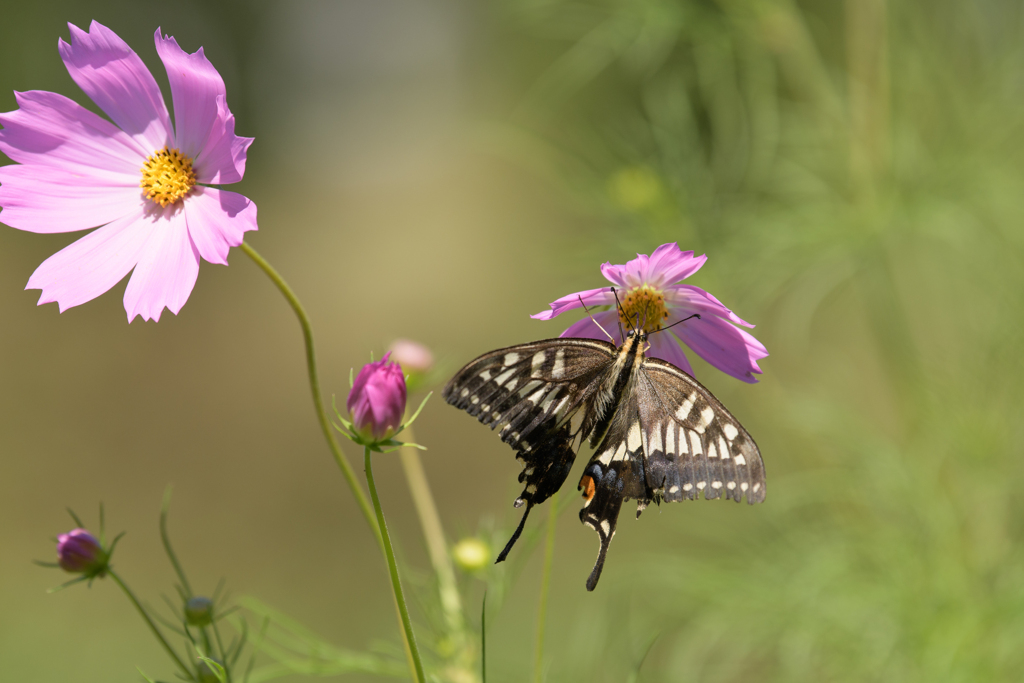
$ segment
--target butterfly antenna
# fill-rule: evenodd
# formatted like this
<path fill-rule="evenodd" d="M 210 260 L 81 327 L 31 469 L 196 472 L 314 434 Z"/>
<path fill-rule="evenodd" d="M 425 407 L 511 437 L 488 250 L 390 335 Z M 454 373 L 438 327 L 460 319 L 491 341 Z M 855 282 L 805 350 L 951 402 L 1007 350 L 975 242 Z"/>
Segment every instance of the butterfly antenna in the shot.
<path fill-rule="evenodd" d="M 623 309 L 619 301 L 615 287 L 610 287 L 611 291 L 616 299 L 617 311 L 621 313 L 621 315 L 617 316 L 618 320 L 619 330 L 621 339 L 625 340 L 625 334 L 624 334 L 621 321 L 622 317 L 626 317 Z M 628 316 L 626 319 L 628 320 Z"/>
<path fill-rule="evenodd" d="M 581 294 L 578 298 L 582 306 L 587 314 L 594 323 L 609 339 L 614 344 L 614 339 L 597 321 L 584 303 Z"/>
<path fill-rule="evenodd" d="M 693 318 L 701 319 L 700 314 L 695 313 L 670 325 L 666 327 L 659 328 L 650 334 L 667 330 L 674 326 Z"/>

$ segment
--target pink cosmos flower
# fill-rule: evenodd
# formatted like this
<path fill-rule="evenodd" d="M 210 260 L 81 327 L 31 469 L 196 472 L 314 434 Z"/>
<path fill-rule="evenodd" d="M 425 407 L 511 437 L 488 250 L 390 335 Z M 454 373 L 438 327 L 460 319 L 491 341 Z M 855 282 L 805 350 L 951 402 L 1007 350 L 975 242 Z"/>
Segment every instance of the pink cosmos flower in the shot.
<path fill-rule="evenodd" d="M 752 373 L 762 373 L 756 361 L 768 355 L 764 346 L 750 334 L 732 324 L 755 327 L 741 319 L 709 293 L 698 287 L 677 283 L 698 271 L 707 259 L 705 255 L 696 258 L 693 251 L 682 252 L 674 242 L 659 246 L 650 256 L 641 254 L 624 265 L 605 264 L 600 267 L 604 277 L 615 285 L 571 294 L 554 301 L 550 309 L 530 317 L 547 321 L 566 311 L 586 306 L 610 305 L 613 309 L 594 312 L 592 317 L 585 317 L 565 330 L 560 336 L 607 339 L 595 321 L 621 344 L 618 321 L 627 327 L 639 323 L 649 333 L 669 326 L 694 314 L 700 315 L 649 337 L 650 348 L 648 355 L 667 361 L 693 375 L 692 367 L 679 344 L 684 343 L 711 365 L 732 376 L 750 383 L 758 381 Z M 617 311 L 613 288 L 617 291 L 623 311 Z"/>
<path fill-rule="evenodd" d="M 347 407 L 352 416 L 353 428 L 365 439 L 379 441 L 387 439 L 399 429 L 405 411 L 407 396 L 407 390 L 404 376 L 398 363 L 388 363 L 391 353 L 387 352 L 380 361 L 367 364 L 360 371 L 354 381 L 347 400 Z"/>
<path fill-rule="evenodd" d="M 245 232 L 257 229 L 256 205 L 245 196 L 208 186 L 241 181 L 251 139 L 234 135 L 234 118 L 227 106 L 224 81 L 201 50 L 189 55 L 172 38 L 155 33 L 156 49 L 167 71 L 175 113 L 174 127 L 154 77 L 133 50 L 109 29 L 93 21 L 88 33 L 69 23 L 71 45 L 59 39 L 58 50 L 72 78 L 110 119 L 112 123 L 59 94 L 41 91 L 15 93 L 19 109 L 0 115 L 0 150 L 18 164 L 0 167 L 0 221 L 14 228 L 39 233 L 73 232 L 101 226 L 44 261 L 31 276 L 25 289 L 42 289 L 39 304 L 57 302 L 61 312 L 101 295 L 132 271 L 123 299 L 128 318 L 159 319 L 164 307 L 177 314 L 190 295 L 198 275 L 200 259 L 226 265 L 229 248 L 241 244 Z"/>

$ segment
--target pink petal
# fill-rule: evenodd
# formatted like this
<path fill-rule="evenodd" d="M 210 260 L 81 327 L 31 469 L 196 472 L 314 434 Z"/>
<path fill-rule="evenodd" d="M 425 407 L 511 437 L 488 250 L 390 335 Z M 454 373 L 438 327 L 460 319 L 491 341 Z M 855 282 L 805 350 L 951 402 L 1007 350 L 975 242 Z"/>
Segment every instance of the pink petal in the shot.
<path fill-rule="evenodd" d="M 172 142 L 172 133 L 168 113 L 161 93 L 152 75 L 134 51 L 110 29 L 93 20 L 88 33 L 69 23 L 72 45 L 59 40 L 59 52 L 71 76 L 83 90 L 117 125 L 138 142 L 148 155 Z"/>
<path fill-rule="evenodd" d="M 225 85 L 218 72 L 206 58 L 202 48 L 191 54 L 184 52 L 173 37 L 162 37 L 159 27 L 154 35 L 157 51 L 166 69 L 172 93 L 176 127 L 176 143 L 181 152 L 194 159 L 201 153 L 218 117 L 217 97 L 226 97 Z"/>
<path fill-rule="evenodd" d="M 609 287 L 595 289 L 578 292 L 560 298 L 550 304 L 551 311 L 543 311 L 537 314 L 531 315 L 532 319 L 549 320 L 566 311 L 581 307 L 581 302 L 589 307 L 595 305 L 614 305 L 615 300 Z"/>
<path fill-rule="evenodd" d="M 652 253 L 649 260 L 648 281 L 654 287 L 661 288 L 689 277 L 700 269 L 707 260 L 706 254 L 696 258 L 693 251 L 681 251 L 675 242 L 662 245 Z"/>
<path fill-rule="evenodd" d="M 81 230 L 103 225 L 133 212 L 138 213 L 143 204 L 142 193 L 138 185 L 109 185 L 72 171 L 35 165 L 15 165 L 0 167 L 0 221 L 15 228 L 37 233 L 55 233 Z"/>
<path fill-rule="evenodd" d="M 612 283 L 624 288 L 628 286 L 625 279 L 626 274 L 624 266 L 607 262 L 600 267 L 603 276 Z"/>
<path fill-rule="evenodd" d="M 662 359 L 674 365 L 688 374 L 694 376 L 693 369 L 681 347 L 678 339 L 669 330 L 653 334 L 648 337 L 651 348 L 647 351 L 647 356 Z"/>
<path fill-rule="evenodd" d="M 208 262 L 226 265 L 229 248 L 241 245 L 245 232 L 257 230 L 257 207 L 252 201 L 237 193 L 196 186 L 187 198 L 184 205 L 189 234 L 200 255 Z"/>
<path fill-rule="evenodd" d="M 637 254 L 637 258 L 629 261 L 623 266 L 623 281 L 628 288 L 638 287 L 648 282 L 649 258 L 646 254 Z"/>
<path fill-rule="evenodd" d="M 617 314 L 613 311 L 600 311 L 593 314 L 593 321 L 589 315 L 573 324 L 562 333 L 560 337 L 590 338 L 608 341 L 620 345 L 622 340 L 617 323 Z M 608 333 L 613 337 L 609 341 Z M 603 327 L 607 334 L 600 329 Z"/>
<path fill-rule="evenodd" d="M 139 144 L 108 121 L 60 94 L 42 91 L 14 93 L 20 109 L 0 115 L 0 122 L 4 127 L 0 132 L 0 150 L 17 163 L 54 167 L 102 178 L 108 182 L 121 182 L 138 185 L 146 153 Z"/>
<path fill-rule="evenodd" d="M 753 373 L 762 373 L 756 361 L 768 355 L 764 346 L 749 333 L 718 317 L 709 315 L 697 320 L 692 320 L 675 327 L 672 331 L 697 354 L 710 364 L 722 371 L 741 380 L 751 383 L 758 382 Z"/>
<path fill-rule="evenodd" d="M 734 323 L 751 328 L 755 327 L 739 317 L 708 292 L 698 287 L 690 285 L 676 285 L 665 289 L 665 296 L 666 302 L 670 309 L 679 309 L 671 312 L 680 314 L 673 321 L 693 313 L 710 314 L 728 319 Z"/>
<path fill-rule="evenodd" d="M 89 301 L 109 290 L 134 267 L 150 236 L 153 226 L 143 219 L 142 207 L 138 206 L 134 212 L 88 234 L 50 257 L 39 266 L 29 279 L 26 289 L 42 289 L 39 304 L 57 301 L 61 313 L 69 308 Z"/>
<path fill-rule="evenodd" d="M 152 230 L 152 235 L 145 247 L 125 291 L 124 304 L 130 323 L 139 314 L 144 319 L 158 321 L 164 307 L 176 315 L 188 299 L 197 279 L 199 268 L 199 253 L 189 236 L 185 213 L 180 206 L 172 205 L 147 218 Z"/>
<path fill-rule="evenodd" d="M 227 107 L 225 97 L 217 97 L 218 114 L 212 127 L 208 138 L 195 162 L 195 169 L 199 183 L 224 184 L 239 182 L 244 175 L 247 149 L 255 139 L 236 136 L 234 132 L 235 120 Z"/>

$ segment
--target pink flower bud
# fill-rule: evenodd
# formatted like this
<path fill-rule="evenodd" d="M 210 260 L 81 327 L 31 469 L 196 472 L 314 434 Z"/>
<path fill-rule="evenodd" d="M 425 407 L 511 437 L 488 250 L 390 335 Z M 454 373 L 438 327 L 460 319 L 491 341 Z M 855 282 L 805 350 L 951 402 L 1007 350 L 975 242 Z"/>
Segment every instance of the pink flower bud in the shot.
<path fill-rule="evenodd" d="M 433 355 L 427 347 L 415 341 L 404 339 L 397 339 L 392 342 L 389 350 L 392 359 L 400 364 L 403 370 L 410 373 L 414 372 L 423 373 L 427 372 L 432 368 L 434 360 Z"/>
<path fill-rule="evenodd" d="M 404 375 L 398 363 L 388 363 L 390 351 L 379 361 L 365 365 L 356 378 L 347 400 L 347 408 L 351 414 L 355 430 L 365 439 L 370 440 L 381 441 L 393 435 L 400 425 L 405 411 L 407 392 Z"/>
<path fill-rule="evenodd" d="M 107 553 L 96 538 L 88 530 L 77 528 L 65 534 L 58 535 L 57 547 L 58 563 L 63 570 L 72 573 L 80 573 L 92 575 L 101 575 L 106 569 L 109 558 Z"/>

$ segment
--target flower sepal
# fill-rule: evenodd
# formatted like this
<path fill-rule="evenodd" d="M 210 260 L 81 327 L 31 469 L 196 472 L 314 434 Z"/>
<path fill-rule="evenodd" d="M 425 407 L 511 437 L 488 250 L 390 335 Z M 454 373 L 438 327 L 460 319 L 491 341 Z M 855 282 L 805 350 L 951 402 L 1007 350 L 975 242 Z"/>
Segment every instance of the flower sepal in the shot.
<path fill-rule="evenodd" d="M 336 405 L 336 397 L 332 399 L 332 405 L 336 418 L 340 424 L 334 424 L 335 428 L 347 438 L 359 445 L 367 447 L 376 452 L 388 453 L 402 447 L 412 447 L 422 450 L 427 450 L 425 446 L 411 442 L 405 442 L 399 441 L 394 438 L 412 424 L 417 418 L 431 396 L 433 392 L 429 392 L 424 398 L 420 405 L 410 418 L 399 426 L 389 437 L 376 441 L 371 434 L 367 435 L 355 428 L 354 423 L 342 415 Z"/>

